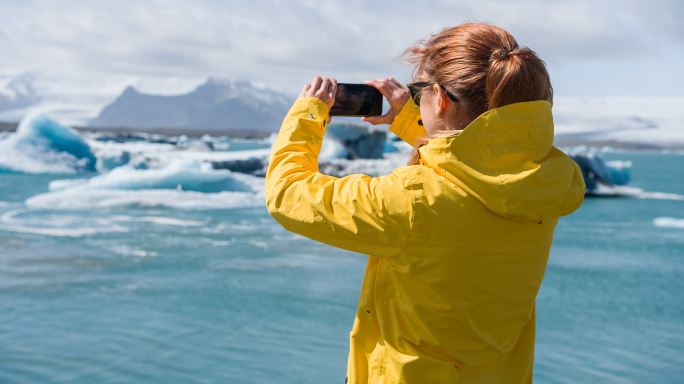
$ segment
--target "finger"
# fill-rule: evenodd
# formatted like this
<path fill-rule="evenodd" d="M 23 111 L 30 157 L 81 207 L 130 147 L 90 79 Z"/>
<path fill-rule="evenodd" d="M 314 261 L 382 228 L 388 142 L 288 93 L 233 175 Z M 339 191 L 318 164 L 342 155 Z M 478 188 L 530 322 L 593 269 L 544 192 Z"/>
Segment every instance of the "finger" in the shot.
<path fill-rule="evenodd" d="M 337 90 L 337 81 L 336 79 L 332 79 L 331 99 L 334 104 Z"/>
<path fill-rule="evenodd" d="M 311 85 L 307 83 L 307 84 L 304 85 L 299 95 L 299 97 L 301 97 L 305 96 L 308 90 L 310 89 Z"/>
<path fill-rule="evenodd" d="M 375 81 L 373 80 L 368 80 L 364 82 L 366 83 L 365 84 L 373 87 L 376 88 Z"/>
<path fill-rule="evenodd" d="M 329 79 L 325 77 L 323 77 L 320 84 L 318 88 L 314 90 L 316 96 L 320 98 L 327 98 L 327 95 L 328 97 L 330 91 L 331 83 Z"/>
<path fill-rule="evenodd" d="M 370 81 L 366 81 L 366 84 L 371 86 L 377 89 L 382 92 L 381 90 L 384 86 L 384 85 L 381 81 L 377 80 L 368 80 Z"/>
<path fill-rule="evenodd" d="M 367 116 L 362 118 L 362 121 L 367 122 L 373 125 L 377 125 L 390 123 L 389 122 L 389 120 L 380 116 Z"/>
<path fill-rule="evenodd" d="M 405 87 L 405 85 L 400 82 L 395 78 L 391 78 L 392 82 L 392 83 L 401 88 Z"/>
<path fill-rule="evenodd" d="M 391 99 L 391 90 L 385 82 L 375 82 L 374 84 L 375 88 L 379 90 L 382 95 L 389 100 Z"/>
<path fill-rule="evenodd" d="M 383 79 L 382 81 L 382 85 L 385 89 L 389 90 L 393 90 L 396 87 L 394 83 L 389 79 Z"/>
<path fill-rule="evenodd" d="M 318 75 L 316 75 L 313 79 L 311 83 L 311 90 L 314 94 L 320 87 L 320 85 L 322 81 L 322 78 Z"/>
<path fill-rule="evenodd" d="M 332 92 L 333 83 L 331 78 L 324 78 L 325 82 L 325 86 L 323 88 L 325 92 L 325 96 L 330 97 L 330 93 Z"/>
<path fill-rule="evenodd" d="M 363 116 L 362 118 L 361 116 L 361 121 L 369 123 L 373 125 L 377 125 L 376 120 L 374 116 Z"/>
<path fill-rule="evenodd" d="M 394 82 L 390 81 L 388 81 L 385 83 L 385 87 L 390 94 L 397 90 L 397 86 Z"/>
<path fill-rule="evenodd" d="M 377 88 L 385 87 L 385 81 L 381 79 L 373 79 L 375 80 L 370 80 L 366 81 L 366 84 L 374 87 Z"/>
<path fill-rule="evenodd" d="M 379 116 L 365 116 L 361 118 L 362 121 L 367 122 L 373 125 L 375 125 L 384 124 L 389 122 L 388 116 L 386 113 L 385 115 Z"/>

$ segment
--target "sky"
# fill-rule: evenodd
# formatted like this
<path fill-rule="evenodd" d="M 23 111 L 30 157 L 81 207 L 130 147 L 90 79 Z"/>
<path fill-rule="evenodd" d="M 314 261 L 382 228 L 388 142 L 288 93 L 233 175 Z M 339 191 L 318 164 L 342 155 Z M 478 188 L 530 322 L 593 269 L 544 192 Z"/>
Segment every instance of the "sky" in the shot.
<path fill-rule="evenodd" d="M 0 0 L 0 79 L 23 73 L 34 73 L 44 92 L 91 94 L 106 97 L 118 94 L 129 83 L 148 93 L 184 93 L 209 76 L 246 80 L 291 94 L 295 93 L 316 74 L 334 77 L 341 82 L 361 82 L 368 79 L 391 76 L 407 82 L 411 69 L 400 56 L 407 47 L 447 27 L 470 21 L 490 22 L 506 29 L 514 35 L 520 45 L 531 47 L 547 64 L 557 96 L 684 96 L 684 23 L 679 22 L 684 14 L 684 2 L 675 0 L 579 1 L 505 0 L 485 1 L 366 1 L 356 0 L 334 1 L 293 0 L 283 1 L 196 1 L 174 0 L 162 1 Z"/>

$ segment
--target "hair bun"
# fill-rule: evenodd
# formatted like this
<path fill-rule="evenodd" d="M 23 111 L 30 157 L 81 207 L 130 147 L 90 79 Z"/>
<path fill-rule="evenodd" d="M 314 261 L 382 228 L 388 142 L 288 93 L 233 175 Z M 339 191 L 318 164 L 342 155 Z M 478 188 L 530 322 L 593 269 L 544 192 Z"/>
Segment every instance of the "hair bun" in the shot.
<path fill-rule="evenodd" d="M 515 50 L 511 50 L 504 48 L 497 48 L 492 51 L 492 52 L 490 56 L 490 61 L 493 60 L 505 60 L 509 58 L 513 52 Z"/>

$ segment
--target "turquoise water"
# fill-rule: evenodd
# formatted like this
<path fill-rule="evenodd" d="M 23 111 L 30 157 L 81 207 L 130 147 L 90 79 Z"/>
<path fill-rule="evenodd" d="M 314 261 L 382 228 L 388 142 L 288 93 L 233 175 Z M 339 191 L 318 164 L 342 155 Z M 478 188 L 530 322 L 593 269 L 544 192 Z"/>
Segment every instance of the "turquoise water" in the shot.
<path fill-rule="evenodd" d="M 348 341 L 366 257 L 327 247 L 291 234 L 279 227 L 262 207 L 224 209 L 104 208 L 87 210 L 28 208 L 25 199 L 48 190 L 48 183 L 65 175 L 0 174 L 0 383 L 218 383 L 344 383 Z M 559 223 L 545 280 L 538 299 L 535 381 L 539 383 L 676 383 L 684 377 L 684 203 L 676 198 L 684 194 L 684 156 L 647 153 L 614 153 L 605 158 L 633 161 L 633 186 L 652 192 L 670 193 L 639 195 L 646 198 L 602 198 L 587 200 L 578 212 Z"/>

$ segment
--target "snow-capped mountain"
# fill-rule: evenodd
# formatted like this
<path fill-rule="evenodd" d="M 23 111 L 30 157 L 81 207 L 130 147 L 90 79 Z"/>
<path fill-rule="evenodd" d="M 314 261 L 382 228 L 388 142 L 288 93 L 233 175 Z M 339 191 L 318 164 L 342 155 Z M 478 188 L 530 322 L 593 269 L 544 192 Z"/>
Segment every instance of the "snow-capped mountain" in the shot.
<path fill-rule="evenodd" d="M 217 79 L 146 77 L 93 73 L 77 75 L 59 72 L 33 72 L 16 75 L 0 74 L 0 122 L 15 123 L 31 113 L 41 113 L 66 125 L 82 127 L 91 125 L 109 128 L 124 127 L 135 129 L 173 128 L 180 129 L 249 131 L 261 133 L 276 131 L 294 98 L 267 88 L 258 87 L 249 82 Z M 649 96 L 616 97 L 555 97 L 553 111 L 557 144 L 563 146 L 585 144 L 602 146 L 617 145 L 638 148 L 684 148 L 684 96 Z M 336 123 L 358 123 L 358 118 L 335 118 Z"/>
<path fill-rule="evenodd" d="M 292 100 L 287 96 L 272 90 L 255 87 L 250 82 L 225 80 L 211 78 L 191 92 L 184 94 L 168 96 L 142 93 L 132 86 L 127 87 L 120 96 L 102 110 L 98 117 L 90 122 L 93 127 L 169 128 L 185 128 L 209 130 L 227 130 L 276 131 Z"/>
<path fill-rule="evenodd" d="M 8 79 L 6 79 L 0 86 L 0 111 L 8 110 L 27 107 L 37 103 L 40 99 L 34 87 L 34 77 L 30 74 L 22 74 Z"/>

